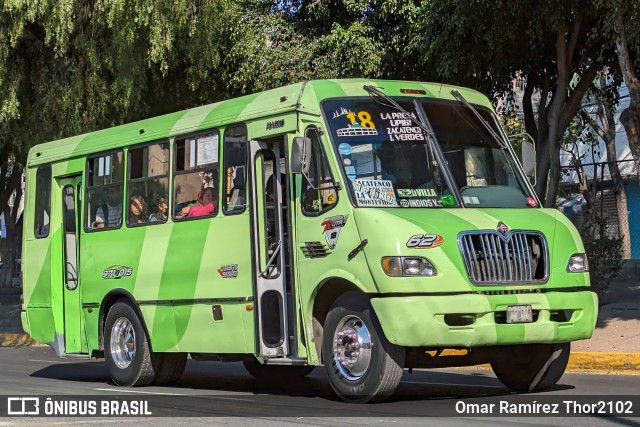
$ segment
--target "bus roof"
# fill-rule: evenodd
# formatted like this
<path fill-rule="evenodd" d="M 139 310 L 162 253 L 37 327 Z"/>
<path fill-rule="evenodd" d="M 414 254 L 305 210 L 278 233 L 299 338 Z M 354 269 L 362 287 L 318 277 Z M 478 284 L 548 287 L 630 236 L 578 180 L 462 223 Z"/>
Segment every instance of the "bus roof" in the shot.
<path fill-rule="evenodd" d="M 409 96 L 416 96 L 445 99 L 454 99 L 450 90 L 455 89 L 462 93 L 470 102 L 491 108 L 491 104 L 485 96 L 474 90 L 442 84 L 370 79 L 339 79 L 337 80 L 317 80 L 298 83 L 223 101 L 177 112 L 155 117 L 37 145 L 30 149 L 27 162 L 29 166 L 69 159 L 75 157 L 155 140 L 159 140 L 202 130 L 250 120 L 255 118 L 275 115 L 287 112 L 300 111 L 320 115 L 320 102 L 324 99 L 345 96 L 369 96 L 362 86 L 372 85 L 382 88 L 384 93 L 390 96 L 408 96 L 400 89 L 421 90 L 424 94 L 413 94 Z"/>

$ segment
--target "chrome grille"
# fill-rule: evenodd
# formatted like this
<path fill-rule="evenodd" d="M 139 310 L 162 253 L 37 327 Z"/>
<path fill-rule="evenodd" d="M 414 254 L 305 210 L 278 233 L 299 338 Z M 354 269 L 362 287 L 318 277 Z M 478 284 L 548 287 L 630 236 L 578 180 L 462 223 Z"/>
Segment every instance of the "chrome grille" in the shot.
<path fill-rule="evenodd" d="M 488 230 L 473 232 L 461 233 L 459 237 L 459 244 L 461 252 L 469 278 L 475 284 L 527 283 L 546 282 L 548 275 L 548 251 L 545 237 L 539 232 L 511 231 L 504 236 L 495 231 Z"/>

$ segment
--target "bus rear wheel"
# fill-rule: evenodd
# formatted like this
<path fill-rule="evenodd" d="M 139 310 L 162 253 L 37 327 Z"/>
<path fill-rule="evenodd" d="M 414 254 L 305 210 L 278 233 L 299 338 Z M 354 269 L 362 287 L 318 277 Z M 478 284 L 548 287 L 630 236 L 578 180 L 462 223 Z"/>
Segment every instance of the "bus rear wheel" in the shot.
<path fill-rule="evenodd" d="M 255 361 L 247 361 L 243 362 L 245 368 L 252 376 L 258 380 L 275 380 L 285 378 L 302 378 L 310 374 L 314 370 L 315 366 L 277 366 L 260 364 L 257 360 Z"/>
<path fill-rule="evenodd" d="M 504 385 L 513 390 L 523 392 L 541 391 L 549 388 L 556 384 L 563 375 L 567 365 L 570 353 L 570 343 L 561 343 L 557 344 L 531 344 L 508 346 L 500 350 L 500 355 L 491 362 L 491 366 L 496 376 Z"/>
<path fill-rule="evenodd" d="M 334 302 L 325 320 L 322 353 L 324 363 L 330 384 L 336 394 L 346 402 L 360 403 L 382 401 L 392 395 L 400 382 L 403 372 L 405 357 L 405 349 L 389 342 L 384 335 L 368 298 L 362 294 L 351 292 L 343 295 Z"/>
<path fill-rule="evenodd" d="M 105 324 L 104 342 L 106 363 L 111 377 L 115 384 L 123 386 L 142 386 L 151 384 L 154 380 L 160 361 L 160 356 L 154 354 L 150 351 L 145 331 L 137 314 L 129 302 L 121 301 L 114 304 L 108 312 Z"/>

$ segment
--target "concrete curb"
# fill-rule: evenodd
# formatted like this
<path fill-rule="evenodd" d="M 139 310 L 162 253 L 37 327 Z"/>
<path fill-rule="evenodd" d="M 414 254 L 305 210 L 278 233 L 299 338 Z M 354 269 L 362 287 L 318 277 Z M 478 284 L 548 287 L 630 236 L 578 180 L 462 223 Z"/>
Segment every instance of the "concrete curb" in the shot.
<path fill-rule="evenodd" d="M 633 375 L 640 375 L 640 353 L 615 353 L 593 352 L 573 352 L 570 356 L 567 371 L 574 372 L 587 372 L 610 373 Z"/>
<path fill-rule="evenodd" d="M 42 346 L 46 345 L 32 339 L 28 334 L 24 333 L 0 333 L 0 347 L 11 347 L 34 346 Z"/>

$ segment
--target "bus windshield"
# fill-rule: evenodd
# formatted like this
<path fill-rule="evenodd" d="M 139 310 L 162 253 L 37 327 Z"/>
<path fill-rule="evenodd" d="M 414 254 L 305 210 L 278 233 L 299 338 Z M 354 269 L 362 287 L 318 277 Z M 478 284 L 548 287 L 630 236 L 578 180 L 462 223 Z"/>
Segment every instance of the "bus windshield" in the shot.
<path fill-rule="evenodd" d="M 528 193 L 514 159 L 504 144 L 496 140 L 471 110 L 460 102 L 450 101 L 422 100 L 422 104 L 434 132 L 438 147 L 431 146 L 425 131 L 411 120 L 418 117 L 412 102 L 395 100 L 406 112 L 370 99 L 340 99 L 323 102 L 323 110 L 355 203 L 358 207 L 435 208 L 465 205 L 469 207 L 519 207 L 534 206 L 535 201 Z M 443 167 L 447 167 L 463 200 L 456 200 L 443 173 Z M 497 124 L 489 110 L 479 109 L 481 115 L 497 133 Z M 434 152 L 439 146 L 447 164 L 442 166 Z"/>
<path fill-rule="evenodd" d="M 435 156 L 426 134 L 420 127 L 414 124 L 408 114 L 416 118 L 416 114 L 411 102 L 398 102 L 406 113 L 371 100 L 340 99 L 324 102 L 323 108 L 343 166 L 356 205 L 364 207 L 432 207 L 453 206 L 457 203 L 445 180 L 440 165 Z"/>
<path fill-rule="evenodd" d="M 498 140 L 500 133 L 495 115 L 487 109 L 475 107 L 478 116 L 470 108 L 459 102 L 436 100 L 424 100 L 422 104 L 435 135 L 436 140 L 443 154 L 465 206 L 470 207 L 537 207 L 537 202 L 530 193 L 514 157 L 503 140 Z"/>

